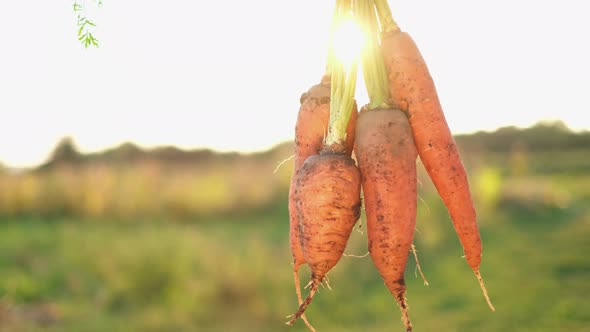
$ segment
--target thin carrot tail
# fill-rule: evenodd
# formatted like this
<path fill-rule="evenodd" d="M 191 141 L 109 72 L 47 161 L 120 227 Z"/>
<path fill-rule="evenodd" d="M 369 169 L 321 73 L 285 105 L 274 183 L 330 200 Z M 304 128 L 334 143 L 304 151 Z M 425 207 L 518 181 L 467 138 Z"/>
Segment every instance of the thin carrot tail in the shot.
<path fill-rule="evenodd" d="M 407 332 L 412 332 L 412 325 L 409 316 L 408 309 L 408 305 L 406 297 L 406 289 L 405 280 L 402 278 L 397 280 L 393 280 L 385 284 L 390 291 L 400 308 L 402 315 L 402 320 Z"/>
<path fill-rule="evenodd" d="M 495 308 L 491 302 L 491 301 L 488 295 L 484 282 L 482 278 L 479 270 L 474 270 L 474 272 L 478 280 L 483 293 L 485 299 L 489 307 L 492 311 L 495 311 Z"/>
<path fill-rule="evenodd" d="M 299 308 L 299 309 L 293 316 L 291 320 L 286 323 L 286 324 L 291 326 L 295 323 L 297 319 L 303 315 L 307 307 L 312 301 L 314 296 L 317 291 L 319 286 L 321 283 L 321 279 L 318 279 L 314 277 L 312 277 L 312 285 L 309 293 L 307 297 L 302 303 Z"/>
<path fill-rule="evenodd" d="M 303 301 L 302 298 L 300 286 L 300 281 L 299 276 L 298 274 L 300 265 L 296 263 L 294 266 L 294 280 L 297 298 L 298 300 L 298 305 L 301 306 Z M 307 319 L 305 314 L 302 314 L 301 317 L 305 324 L 310 330 L 310 331 L 315 332 L 315 328 L 311 325 Z"/>
<path fill-rule="evenodd" d="M 407 300 L 405 296 L 406 291 L 405 290 L 405 286 L 403 286 L 403 288 L 398 291 L 395 297 L 400 307 L 400 309 L 402 313 L 402 318 L 404 325 L 406 328 L 406 332 L 411 332 L 412 330 L 412 325 L 409 317 Z"/>

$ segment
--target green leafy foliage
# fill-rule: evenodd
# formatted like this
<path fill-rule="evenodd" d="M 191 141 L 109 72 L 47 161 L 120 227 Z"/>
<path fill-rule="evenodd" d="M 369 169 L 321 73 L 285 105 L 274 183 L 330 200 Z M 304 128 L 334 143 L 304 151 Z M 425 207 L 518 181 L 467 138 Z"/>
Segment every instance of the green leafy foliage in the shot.
<path fill-rule="evenodd" d="M 78 39 L 85 48 L 92 46 L 98 48 L 99 46 L 99 41 L 95 37 L 92 32 L 93 29 L 96 28 L 96 24 L 91 20 L 86 17 L 85 12 L 85 1 L 81 0 L 82 4 L 79 0 L 74 0 L 72 7 L 75 14 L 77 18 L 77 28 L 78 26 L 77 35 Z M 102 7 L 104 1 L 98 0 L 94 1 L 98 7 Z"/>

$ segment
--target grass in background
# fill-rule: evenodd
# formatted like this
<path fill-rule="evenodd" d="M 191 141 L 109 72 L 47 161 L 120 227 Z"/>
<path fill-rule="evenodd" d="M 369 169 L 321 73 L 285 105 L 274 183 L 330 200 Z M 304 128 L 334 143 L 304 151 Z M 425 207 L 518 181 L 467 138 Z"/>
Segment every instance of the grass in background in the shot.
<path fill-rule="evenodd" d="M 292 150 L 290 145 L 253 155 L 219 155 L 209 151 L 182 152 L 171 148 L 145 152 L 129 144 L 94 155 L 80 155 L 65 143 L 48 164 L 29 172 L 16 173 L 0 167 L 0 332 L 219 331 L 307 331 L 302 322 L 291 328 L 284 325 L 285 317 L 296 310 L 288 237 L 287 189 L 291 173 L 290 162 L 273 174 L 278 162 L 288 157 Z M 497 312 L 490 312 L 470 268 L 461 256 L 463 252 L 446 210 L 421 166 L 420 173 L 418 218 L 415 242 L 429 286 L 424 286 L 420 277 L 414 275 L 415 265 L 411 257 L 406 274 L 411 319 L 416 331 L 569 331 L 587 331 L 590 324 L 590 259 L 590 163 L 587 155 L 590 134 L 561 133 L 563 140 L 539 126 L 526 131 L 508 129 L 491 134 L 481 133 L 457 139 L 467 151 L 464 155 L 475 200 L 484 249 L 481 270 Z M 319 331 L 399 331 L 403 329 L 398 308 L 369 258 L 344 257 L 328 276 L 333 290 L 321 289 L 306 314 Z M 364 226 L 353 232 L 346 254 L 363 255 L 368 250 Z M 302 284 L 308 280 L 309 270 L 303 266 L 301 273 Z"/>
<path fill-rule="evenodd" d="M 11 331 L 212 331 L 306 331 L 302 323 L 290 329 L 284 325 L 285 316 L 297 308 L 291 277 L 287 214 L 277 213 L 280 218 L 264 216 L 247 220 L 212 220 L 189 224 L 159 223 L 154 222 L 131 225 L 109 222 L 85 223 L 73 220 L 16 220 L 0 225 L 0 326 Z M 412 260 L 407 271 L 408 297 L 415 329 L 423 331 L 585 331 L 589 323 L 590 304 L 585 298 L 590 292 L 590 266 L 584 253 L 590 252 L 590 213 L 581 205 L 571 205 L 567 208 L 556 208 L 542 204 L 531 209 L 527 204 L 502 206 L 481 216 L 484 251 L 482 270 L 497 311 L 493 313 L 488 310 L 472 272 L 461 257 L 462 251 L 442 204 L 438 200 L 430 199 L 421 204 L 416 239 L 422 266 L 431 286 L 424 286 L 421 279 L 413 274 L 415 266 Z M 329 276 L 333 290 L 322 289 L 309 312 L 309 317 L 320 331 L 380 331 L 401 329 L 399 311 L 368 257 L 364 258 L 344 257 Z M 354 232 L 346 252 L 359 255 L 366 253 L 366 237 L 359 232 Z M 302 279 L 307 279 L 308 269 L 303 268 Z"/>

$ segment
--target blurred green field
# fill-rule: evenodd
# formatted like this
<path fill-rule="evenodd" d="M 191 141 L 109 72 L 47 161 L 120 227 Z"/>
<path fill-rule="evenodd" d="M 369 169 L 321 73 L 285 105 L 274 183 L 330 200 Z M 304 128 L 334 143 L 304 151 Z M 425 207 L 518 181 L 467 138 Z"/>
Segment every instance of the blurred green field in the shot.
<path fill-rule="evenodd" d="M 191 223 L 150 222 L 137 225 L 102 221 L 21 219 L 0 223 L 0 331 L 306 331 L 301 322 L 292 328 L 284 326 L 285 317 L 297 308 L 292 282 L 286 210 L 278 210 L 255 218 L 228 220 L 203 220 Z M 573 201 L 563 208 L 537 201 L 520 201 L 513 199 L 494 208 L 483 209 L 480 219 L 484 248 L 482 271 L 497 312 L 488 311 L 474 276 L 461 256 L 461 248 L 442 205 L 436 198 L 427 198 L 421 203 L 416 240 L 422 267 L 431 286 L 424 286 L 422 280 L 414 275 L 416 265 L 411 261 L 407 271 L 408 293 L 412 320 L 416 331 L 587 331 L 590 324 L 590 262 L 590 214 L 584 201 Z M 399 311 L 368 258 L 345 257 L 329 275 L 333 290 L 322 289 L 307 314 L 319 331 L 402 331 Z M 363 255 L 366 251 L 366 238 L 361 232 L 354 232 L 347 250 L 349 254 Z M 306 278 L 308 270 L 303 268 L 302 279 Z"/>
<path fill-rule="evenodd" d="M 274 173 L 277 162 L 288 157 L 292 148 L 286 144 L 267 152 L 247 156 L 221 155 L 201 150 L 189 154 L 168 148 L 147 153 L 129 145 L 95 155 L 80 155 L 67 145 L 57 149 L 51 162 L 35 170 L 20 173 L 0 168 L 0 331 L 22 332 L 165 331 L 307 331 L 300 321 L 293 327 L 285 327 L 286 316 L 297 310 L 288 240 L 287 190 L 291 171 L 288 164 Z M 590 134 L 578 135 L 563 131 L 564 140 L 542 140 L 545 132 L 534 128 L 526 132 L 505 130 L 499 134 L 459 137 L 477 209 L 484 250 L 481 271 L 497 312 L 489 311 L 474 275 L 461 255 L 462 250 L 447 213 L 421 165 L 416 240 L 421 266 L 431 286 L 424 286 L 411 256 L 406 275 L 410 314 L 415 331 L 590 331 L 590 157 Z M 403 331 L 399 310 L 369 258 L 344 257 L 329 274 L 331 289 L 321 289 L 306 313 L 318 331 Z M 367 246 L 362 219 L 348 244 L 346 254 L 364 255 Z M 301 278 L 304 285 L 310 276 L 307 267 L 302 267 Z"/>

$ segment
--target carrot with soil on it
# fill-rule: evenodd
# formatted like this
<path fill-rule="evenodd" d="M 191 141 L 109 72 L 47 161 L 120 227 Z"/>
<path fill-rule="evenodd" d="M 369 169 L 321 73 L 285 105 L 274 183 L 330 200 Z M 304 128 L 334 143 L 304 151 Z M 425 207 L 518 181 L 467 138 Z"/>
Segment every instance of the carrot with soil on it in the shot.
<path fill-rule="evenodd" d="M 453 137 L 446 121 L 434 83 L 427 66 L 415 42 L 407 32 L 402 32 L 393 19 L 387 0 L 374 0 L 380 20 L 382 33 L 381 40 L 382 52 L 387 70 L 390 91 L 394 104 L 407 114 L 418 153 L 424 166 L 448 211 L 463 248 L 466 260 L 476 275 L 485 298 L 491 310 L 495 310 L 489 298 L 479 270 L 481 260 L 482 246 L 473 202 L 466 172 Z"/>
<path fill-rule="evenodd" d="M 308 157 L 294 176 L 292 184 L 299 239 L 303 256 L 311 271 L 310 291 L 308 296 L 287 324 L 292 325 L 301 317 L 312 300 L 326 275 L 337 263 L 341 258 L 353 228 L 360 215 L 360 175 L 355 163 L 350 156 L 354 140 L 354 131 L 347 133 L 347 128 L 353 128 L 356 111 L 354 100 L 354 93 L 356 82 L 356 66 L 354 62 L 349 69 L 333 58 L 330 64 L 331 79 L 330 110 L 328 130 L 323 147 L 319 154 Z"/>
<path fill-rule="evenodd" d="M 309 294 L 297 312 L 287 324 L 292 325 L 303 314 L 310 303 L 327 273 L 335 266 L 342 256 L 353 227 L 360 215 L 360 175 L 353 159 L 346 155 L 340 142 L 326 146 L 320 154 L 308 158 L 296 176 L 296 189 L 294 194 L 296 202 L 302 251 L 306 261 L 309 265 L 312 272 L 310 290 Z"/>
<path fill-rule="evenodd" d="M 364 196 L 369 252 L 386 285 L 400 306 L 404 323 L 408 332 L 412 330 L 409 317 L 404 274 L 413 240 L 416 220 L 416 162 L 417 153 L 413 142 L 409 125 L 405 113 L 395 109 L 374 109 L 361 111 L 357 126 L 356 145 L 355 152 L 362 176 L 362 187 Z"/>
<path fill-rule="evenodd" d="M 289 205 L 288 205 L 290 224 L 290 246 L 293 257 L 293 276 L 298 305 L 302 305 L 302 299 L 300 282 L 299 277 L 299 268 L 306 263 L 300 244 L 295 207 L 294 191 L 295 187 L 294 181 L 295 175 L 299 170 L 305 159 L 310 156 L 318 153 L 322 146 L 323 138 L 328 123 L 329 109 L 329 76 L 324 76 L 319 84 L 315 85 L 302 95 L 301 100 L 301 105 L 299 110 L 295 129 L 293 173 L 291 180 L 289 195 Z M 302 319 L 311 331 L 316 331 L 304 315 Z"/>
<path fill-rule="evenodd" d="M 416 223 L 417 201 L 417 180 L 416 165 L 417 153 L 406 114 L 391 106 L 385 67 L 377 39 L 379 31 L 375 14 L 373 0 L 360 3 L 357 11 L 361 14 L 369 36 L 363 57 L 363 70 L 369 98 L 369 104 L 363 107 L 359 115 L 356 130 L 356 138 L 355 153 L 361 174 L 367 229 L 369 251 L 373 262 L 389 290 L 399 305 L 406 331 L 412 331 L 412 325 L 410 321 L 406 296 L 405 271 L 413 241 Z"/>
<path fill-rule="evenodd" d="M 326 72 L 319 83 L 313 86 L 300 97 L 301 106 L 298 112 L 295 128 L 293 172 L 290 184 L 288 209 L 290 222 L 290 247 L 293 257 L 293 277 L 299 307 L 302 303 L 301 289 L 299 277 L 299 268 L 306 263 L 301 247 L 296 210 L 294 192 L 296 185 L 295 176 L 307 158 L 313 155 L 318 155 L 324 146 L 324 140 L 328 130 L 330 115 L 331 75 L 331 63 L 334 55 L 331 46 L 328 52 L 328 58 Z M 346 131 L 345 150 L 346 155 L 350 156 L 353 149 L 357 111 L 355 106 L 351 113 Z M 310 330 L 314 331 L 314 329 L 303 314 L 302 318 Z M 337 5 L 334 12 L 334 24 L 339 13 L 339 9 Z"/>
<path fill-rule="evenodd" d="M 328 130 L 330 107 L 330 75 L 326 74 L 322 79 L 320 83 L 312 87 L 305 93 L 301 96 L 301 106 L 299 111 L 295 128 L 295 136 L 293 170 L 293 175 L 291 179 L 289 195 L 290 246 L 293 257 L 293 276 L 298 302 L 298 306 L 302 304 L 301 288 L 299 278 L 299 268 L 306 263 L 301 247 L 296 213 L 294 191 L 295 187 L 295 176 L 307 158 L 313 155 L 318 155 L 323 146 L 324 138 Z M 349 157 L 352 152 L 357 112 L 354 110 L 347 128 L 346 152 Z M 313 331 L 314 330 L 304 315 L 302 318 L 308 327 Z"/>

